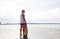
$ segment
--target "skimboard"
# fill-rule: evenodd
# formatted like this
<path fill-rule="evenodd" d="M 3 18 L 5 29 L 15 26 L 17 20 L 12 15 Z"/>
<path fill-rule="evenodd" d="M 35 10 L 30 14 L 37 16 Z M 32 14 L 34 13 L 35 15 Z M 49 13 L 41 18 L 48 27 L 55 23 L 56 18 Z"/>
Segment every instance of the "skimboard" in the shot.
<path fill-rule="evenodd" d="M 22 36 L 24 37 L 20 37 L 20 39 L 28 39 L 27 35 Z"/>

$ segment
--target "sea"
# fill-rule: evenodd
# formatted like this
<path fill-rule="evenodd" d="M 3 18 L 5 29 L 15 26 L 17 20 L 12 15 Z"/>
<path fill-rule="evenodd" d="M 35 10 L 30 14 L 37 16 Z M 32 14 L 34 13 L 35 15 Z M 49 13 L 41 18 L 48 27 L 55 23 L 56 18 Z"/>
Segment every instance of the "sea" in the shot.
<path fill-rule="evenodd" d="M 43 24 L 27 24 L 28 30 L 28 39 L 60 39 L 60 24 L 45 24 L 41 23 Z M 11 25 L 7 24 L 8 25 L 0 25 L 0 39 L 21 39 L 20 36 L 20 25 L 19 24 L 15 24 Z M 22 37 L 23 37 L 23 36 L 22 35 Z"/>

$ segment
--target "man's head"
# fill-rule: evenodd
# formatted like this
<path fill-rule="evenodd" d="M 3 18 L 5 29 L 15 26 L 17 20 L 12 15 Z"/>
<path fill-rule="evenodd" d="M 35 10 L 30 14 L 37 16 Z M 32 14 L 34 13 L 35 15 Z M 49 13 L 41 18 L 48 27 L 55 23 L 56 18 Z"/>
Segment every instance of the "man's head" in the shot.
<path fill-rule="evenodd" d="M 25 13 L 25 10 L 22 10 L 22 13 Z"/>

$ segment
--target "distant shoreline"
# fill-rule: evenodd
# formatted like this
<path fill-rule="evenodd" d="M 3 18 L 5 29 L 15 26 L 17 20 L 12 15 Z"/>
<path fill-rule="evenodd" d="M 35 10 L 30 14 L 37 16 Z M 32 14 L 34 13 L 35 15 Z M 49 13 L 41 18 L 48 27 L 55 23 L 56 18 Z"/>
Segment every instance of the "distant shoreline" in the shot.
<path fill-rule="evenodd" d="M 5 24 L 0 24 L 1 25 L 19 25 L 21 23 L 7 23 Z M 60 24 L 60 23 L 26 23 L 29 24 Z"/>

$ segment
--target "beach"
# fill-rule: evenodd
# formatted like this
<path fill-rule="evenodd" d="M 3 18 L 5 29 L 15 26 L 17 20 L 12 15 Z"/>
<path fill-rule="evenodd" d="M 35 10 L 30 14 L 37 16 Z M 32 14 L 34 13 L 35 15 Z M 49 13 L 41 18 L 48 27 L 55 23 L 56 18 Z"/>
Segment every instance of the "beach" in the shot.
<path fill-rule="evenodd" d="M 60 24 L 27 24 L 28 28 L 28 39 L 60 39 Z M 20 39 L 20 25 L 0 25 L 0 39 Z"/>

